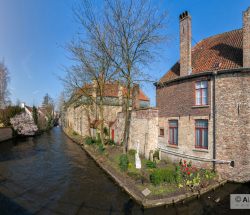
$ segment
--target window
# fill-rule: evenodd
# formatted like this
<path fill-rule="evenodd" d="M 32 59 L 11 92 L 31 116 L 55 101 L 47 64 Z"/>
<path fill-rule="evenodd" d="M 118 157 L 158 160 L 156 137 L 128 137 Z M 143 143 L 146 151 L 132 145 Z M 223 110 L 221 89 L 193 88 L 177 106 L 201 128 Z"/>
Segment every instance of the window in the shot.
<path fill-rule="evenodd" d="M 178 121 L 176 120 L 170 120 L 169 123 L 169 144 L 176 145 L 178 145 Z"/>
<path fill-rule="evenodd" d="M 195 104 L 198 105 L 207 105 L 208 103 L 208 82 L 206 81 L 198 81 L 200 82 L 196 82 L 195 89 L 196 100 Z"/>
<path fill-rule="evenodd" d="M 164 136 L 164 129 L 162 128 L 160 128 L 160 136 Z"/>
<path fill-rule="evenodd" d="M 195 147 L 197 148 L 201 148 L 208 149 L 208 120 L 196 120 L 195 123 Z"/>

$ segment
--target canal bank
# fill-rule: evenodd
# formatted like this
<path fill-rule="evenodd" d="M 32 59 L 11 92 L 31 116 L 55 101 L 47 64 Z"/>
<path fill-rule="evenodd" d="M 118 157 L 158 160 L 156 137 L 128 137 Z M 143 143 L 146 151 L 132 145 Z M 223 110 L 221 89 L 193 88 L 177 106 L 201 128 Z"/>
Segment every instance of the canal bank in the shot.
<path fill-rule="evenodd" d="M 0 127 L 0 142 L 6 141 L 12 139 L 13 137 L 13 133 L 12 128 L 8 127 Z"/>
<path fill-rule="evenodd" d="M 88 153 L 89 156 L 96 162 L 99 167 L 104 170 L 104 172 L 108 174 L 108 176 L 112 178 L 115 183 L 116 183 L 134 199 L 140 205 L 145 208 L 150 208 L 162 206 L 166 206 L 173 205 L 179 203 L 183 203 L 195 199 L 199 199 L 201 195 L 203 195 L 208 192 L 214 190 L 228 182 L 225 180 L 219 181 L 197 191 L 186 191 L 185 193 L 177 194 L 171 196 L 153 197 L 143 195 L 142 191 L 138 189 L 135 185 L 133 180 L 125 175 L 116 170 L 110 163 L 109 159 L 106 159 L 105 156 L 102 156 L 91 147 L 85 144 L 83 144 L 83 140 L 75 135 L 71 135 L 69 131 L 64 130 L 65 134 L 76 143 L 80 145 L 83 150 Z M 147 187 L 144 188 L 147 189 Z"/>

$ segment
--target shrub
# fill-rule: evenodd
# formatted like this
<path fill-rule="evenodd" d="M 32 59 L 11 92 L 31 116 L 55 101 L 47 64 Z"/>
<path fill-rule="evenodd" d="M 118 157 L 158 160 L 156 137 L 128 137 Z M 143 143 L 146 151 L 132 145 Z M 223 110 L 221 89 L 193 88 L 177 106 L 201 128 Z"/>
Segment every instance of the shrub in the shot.
<path fill-rule="evenodd" d="M 161 184 L 163 182 L 163 178 L 160 172 L 161 171 L 156 170 L 158 171 L 154 171 L 150 176 L 150 180 L 152 184 L 156 186 L 157 185 Z"/>
<path fill-rule="evenodd" d="M 71 133 L 75 136 L 79 134 L 78 133 L 74 131 Z"/>
<path fill-rule="evenodd" d="M 149 160 L 149 161 L 146 162 L 146 167 L 152 169 L 156 168 L 156 163 Z"/>
<path fill-rule="evenodd" d="M 35 135 L 35 134 L 38 130 L 38 128 L 34 123 L 33 119 L 27 114 L 25 113 L 20 113 L 22 114 L 17 115 L 9 120 L 13 128 L 16 132 L 19 135 L 26 136 Z"/>
<path fill-rule="evenodd" d="M 104 127 L 103 132 L 105 136 L 108 136 L 109 135 L 109 131 L 107 127 Z"/>
<path fill-rule="evenodd" d="M 20 108 L 22 107 L 16 106 L 9 106 L 4 109 L 0 109 L 0 121 L 3 125 L 3 127 L 7 126 L 11 126 L 11 124 L 10 119 L 24 112 L 24 109 Z"/>
<path fill-rule="evenodd" d="M 112 139 L 108 139 L 106 142 L 106 144 L 111 145 L 116 145 L 116 144 Z"/>
<path fill-rule="evenodd" d="M 96 144 L 96 139 L 89 136 L 87 137 L 86 137 L 84 141 L 86 142 L 84 143 L 88 145 L 92 145 Z"/>
<path fill-rule="evenodd" d="M 214 178 L 216 174 L 215 173 L 214 171 L 209 170 L 205 170 L 204 173 L 205 178 L 208 180 L 210 180 Z"/>
<path fill-rule="evenodd" d="M 178 185 L 179 184 L 182 182 L 182 174 L 180 166 L 177 166 L 176 169 L 175 175 L 175 179 Z"/>
<path fill-rule="evenodd" d="M 159 161 L 159 150 L 156 150 L 153 155 L 153 159 L 158 159 Z"/>
<path fill-rule="evenodd" d="M 154 185 L 158 185 L 164 182 L 169 183 L 175 183 L 176 181 L 176 175 L 174 170 L 172 169 L 156 169 L 150 176 L 150 180 Z"/>
<path fill-rule="evenodd" d="M 105 148 L 103 144 L 98 144 L 98 149 L 100 153 L 103 153 L 105 150 Z"/>
<path fill-rule="evenodd" d="M 121 171 L 127 171 L 129 162 L 128 158 L 126 154 L 122 154 L 119 159 L 120 163 L 119 161 L 119 164 Z"/>
<path fill-rule="evenodd" d="M 131 148 L 128 152 L 129 155 L 131 156 L 135 156 L 136 152 L 136 150 L 132 149 Z"/>
<path fill-rule="evenodd" d="M 92 144 L 92 138 L 88 136 L 88 137 L 85 138 L 85 144 L 90 145 Z"/>

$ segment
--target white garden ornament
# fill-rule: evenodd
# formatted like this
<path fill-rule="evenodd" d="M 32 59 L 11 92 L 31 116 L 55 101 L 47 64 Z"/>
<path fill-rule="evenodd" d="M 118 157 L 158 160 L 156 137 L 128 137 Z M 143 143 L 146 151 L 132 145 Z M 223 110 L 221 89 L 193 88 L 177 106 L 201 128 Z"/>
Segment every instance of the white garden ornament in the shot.
<path fill-rule="evenodd" d="M 135 155 L 136 167 L 136 169 L 141 169 L 141 161 L 139 155 L 139 141 L 137 141 L 137 151 Z"/>

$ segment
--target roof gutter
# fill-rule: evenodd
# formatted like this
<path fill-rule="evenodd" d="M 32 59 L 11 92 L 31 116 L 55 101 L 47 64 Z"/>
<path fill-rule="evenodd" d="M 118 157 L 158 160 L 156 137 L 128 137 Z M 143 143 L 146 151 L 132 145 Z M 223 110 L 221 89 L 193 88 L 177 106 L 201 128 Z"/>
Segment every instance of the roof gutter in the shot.
<path fill-rule="evenodd" d="M 195 78 L 207 76 L 227 74 L 237 73 L 244 72 L 250 72 L 250 68 L 238 68 L 234 69 L 227 69 L 212 71 L 205 71 L 200 73 L 188 75 L 187 76 L 179 77 L 168 81 L 162 82 L 164 83 L 156 82 L 155 81 L 154 86 L 160 88 L 167 86 L 169 84 L 173 83 L 177 83 L 181 81 L 184 81 Z"/>

